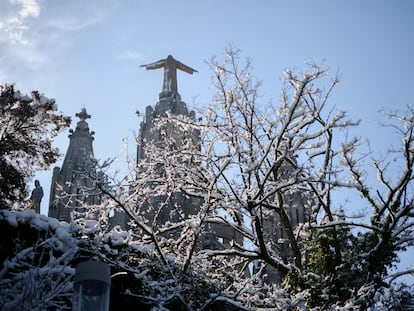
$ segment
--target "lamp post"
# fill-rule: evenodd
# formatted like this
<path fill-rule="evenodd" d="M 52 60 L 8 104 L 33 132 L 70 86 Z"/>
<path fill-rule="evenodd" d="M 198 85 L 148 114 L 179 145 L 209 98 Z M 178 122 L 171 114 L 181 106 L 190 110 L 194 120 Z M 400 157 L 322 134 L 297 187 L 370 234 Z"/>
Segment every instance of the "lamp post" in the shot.
<path fill-rule="evenodd" d="M 110 267 L 104 263 L 96 261 L 85 261 L 77 264 L 74 279 L 74 287 L 73 306 L 72 311 L 108 311 L 109 307 L 110 283 Z"/>

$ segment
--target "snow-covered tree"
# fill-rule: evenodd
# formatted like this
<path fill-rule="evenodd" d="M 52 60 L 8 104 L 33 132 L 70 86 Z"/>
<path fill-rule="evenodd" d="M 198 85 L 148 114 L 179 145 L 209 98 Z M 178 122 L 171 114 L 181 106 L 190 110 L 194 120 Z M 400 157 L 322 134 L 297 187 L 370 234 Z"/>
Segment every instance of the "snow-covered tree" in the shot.
<path fill-rule="evenodd" d="M 20 91 L 16 91 L 13 85 L 0 85 L 0 209 L 10 208 L 19 201 L 21 202 L 26 196 L 26 184 L 29 179 L 33 177 L 36 171 L 46 169 L 52 164 L 55 163 L 59 154 L 58 150 L 51 145 L 53 138 L 59 133 L 69 126 L 70 118 L 63 115 L 57 111 L 57 107 L 54 100 L 45 97 L 36 91 L 32 92 L 31 96 L 23 95 Z"/>
<path fill-rule="evenodd" d="M 78 250 L 77 241 L 73 236 L 69 225 L 63 226 L 55 219 L 40 215 L 31 210 L 23 211 L 8 211 L 2 210 L 0 214 L 1 235 L 0 240 L 0 310 L 70 310 L 72 293 L 72 277 L 74 273 L 72 262 Z"/>
<path fill-rule="evenodd" d="M 162 134 L 163 143 L 146 141 L 147 161 L 141 162 L 134 182 L 122 186 L 130 191 L 121 200 L 112 194 L 113 201 L 130 215 L 134 240 L 148 248 L 171 275 L 171 285 L 177 274 L 199 276 L 219 285 L 202 306 L 207 307 L 217 301 L 243 309 L 274 307 L 284 309 L 300 307 L 333 308 L 374 306 L 381 289 L 392 288 L 393 276 L 389 273 L 398 261 L 397 253 L 413 246 L 413 195 L 412 191 L 413 165 L 412 137 L 414 113 L 409 109 L 406 115 L 389 114 L 403 124 L 392 124 L 402 135 L 402 148 L 393 152 L 393 170 L 386 159 L 372 161 L 382 188 L 371 186 L 367 180 L 367 173 L 358 157 L 368 158 L 358 149 L 365 146 L 362 138 L 347 138 L 346 131 L 359 123 L 348 120 L 345 112 L 336 110 L 328 101 L 338 81 L 319 65 L 309 62 L 305 71 L 286 70 L 279 103 L 260 103 L 260 85 L 252 76 L 250 61 L 241 62 L 238 50 L 229 49 L 222 60 L 212 59 L 210 64 L 214 74 L 213 80 L 217 92 L 211 104 L 199 111 L 200 119 L 168 113 L 157 121 L 159 133 L 174 132 L 172 136 Z M 365 201 L 346 204 L 335 200 L 334 193 L 342 190 L 357 192 Z M 184 140 L 177 145 L 176 133 L 199 133 L 199 145 Z M 183 212 L 178 195 L 198 204 L 193 213 Z M 157 221 L 166 210 L 172 217 L 167 221 Z M 187 307 L 195 301 L 182 298 L 181 303 Z M 365 211 L 364 215 L 355 216 L 360 209 Z M 226 231 L 226 238 L 219 234 Z"/>
<path fill-rule="evenodd" d="M 112 273 L 112 306 L 136 306 L 153 310 L 365 310 L 411 309 L 414 301 L 411 287 L 397 284 L 399 277 L 414 271 L 393 272 L 400 252 L 412 249 L 414 237 L 412 178 L 414 154 L 413 150 L 414 110 L 409 107 L 405 113 L 391 112 L 387 114 L 392 129 L 400 135 L 402 144 L 380 159 L 373 160 L 374 154 L 367 156 L 364 139 L 351 137 L 347 131 L 359 125 L 329 103 L 338 80 L 320 65 L 309 61 L 305 70 L 286 70 L 278 103 L 261 103 L 260 84 L 253 77 L 251 61 L 241 61 L 239 51 L 230 48 L 221 59 L 214 58 L 210 61 L 216 93 L 211 103 L 199 110 L 199 116 L 166 112 L 154 119 L 154 127 L 149 129 L 154 140 L 137 139 L 140 149 L 138 166 L 133 163 L 132 174 L 116 182 L 109 178 L 97 185 L 104 198 L 92 211 L 100 210 L 103 218 L 109 210 L 126 213 L 130 221 L 127 228 L 104 226 L 87 216 L 68 227 L 76 242 L 68 246 L 77 252 L 61 252 L 62 239 L 69 241 L 49 220 L 51 237 L 43 243 L 20 247 L 0 271 L 11 281 L 0 281 L 0 290 L 19 290 L 20 278 L 34 280 L 22 272 L 29 259 L 45 253 L 42 247 L 59 260 L 38 261 L 39 272 L 56 263 L 57 267 L 68 258 L 73 262 L 93 257 L 110 264 Z M 32 219 L 25 214 L 11 214 L 5 212 L 0 220 L 10 225 Z M 64 279 L 64 273 L 70 278 L 72 271 L 58 268 L 52 278 L 59 284 L 70 286 Z M 68 292 L 54 292 L 53 302 L 60 303 Z M 349 200 L 337 200 L 341 191 L 351 196 Z M 29 221 L 32 227 L 38 226 L 39 219 Z M 378 183 L 372 183 L 371 172 L 377 177 Z M 358 196 L 360 200 L 352 200 L 352 194 Z"/>

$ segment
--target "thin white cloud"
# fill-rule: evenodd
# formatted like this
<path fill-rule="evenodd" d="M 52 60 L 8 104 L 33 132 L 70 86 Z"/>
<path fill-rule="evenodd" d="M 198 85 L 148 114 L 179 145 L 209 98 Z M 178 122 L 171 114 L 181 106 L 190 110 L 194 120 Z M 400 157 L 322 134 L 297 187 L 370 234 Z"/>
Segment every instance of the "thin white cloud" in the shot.
<path fill-rule="evenodd" d="M 143 54 L 141 53 L 129 50 L 125 50 L 118 54 L 117 57 L 118 59 L 133 60 L 138 60 L 143 58 Z"/>
<path fill-rule="evenodd" d="M 26 18 L 31 16 L 34 17 L 38 17 L 40 13 L 40 7 L 38 3 L 34 0 L 11 0 L 9 1 L 13 4 L 20 5 L 21 7 L 19 13 L 20 18 Z"/>
<path fill-rule="evenodd" d="M 30 41 L 25 37 L 25 33 L 29 32 L 30 27 L 28 22 L 29 18 L 37 18 L 40 13 L 40 7 L 38 3 L 34 0 L 9 0 L 9 6 L 5 8 L 7 8 L 10 13 L 0 17 L 6 19 L 0 23 L 0 31 L 4 32 L 10 41 L 14 44 L 26 44 Z"/>
<path fill-rule="evenodd" d="M 13 44 L 19 43 L 23 44 L 27 44 L 28 40 L 24 38 L 24 33 L 30 28 L 25 24 L 24 24 L 22 20 L 16 17 L 12 17 L 7 19 L 4 27 L 3 27 L 9 38 Z"/>
<path fill-rule="evenodd" d="M 64 16 L 57 19 L 53 19 L 47 23 L 49 26 L 60 30 L 65 32 L 69 32 L 78 31 L 100 22 L 105 18 L 105 13 L 97 11 L 92 14 L 85 14 L 79 13 L 75 15 L 69 16 Z"/>
<path fill-rule="evenodd" d="M 66 53 L 79 37 L 79 32 L 91 26 L 102 22 L 111 12 L 111 5 L 103 5 L 102 0 L 90 1 L 73 0 L 64 2 L 64 6 L 60 1 L 45 2 L 38 0 L 0 0 L 0 77 L 3 81 L 13 79 L 20 74 L 26 76 L 31 72 L 36 72 L 36 77 L 42 76 L 42 72 L 54 71 L 54 66 L 58 66 L 60 61 L 65 58 Z"/>

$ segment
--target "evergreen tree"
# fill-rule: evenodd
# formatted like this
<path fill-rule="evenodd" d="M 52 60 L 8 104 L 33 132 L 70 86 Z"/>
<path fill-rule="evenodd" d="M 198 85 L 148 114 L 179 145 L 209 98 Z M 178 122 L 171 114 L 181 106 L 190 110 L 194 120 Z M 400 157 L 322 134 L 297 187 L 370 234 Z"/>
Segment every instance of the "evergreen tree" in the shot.
<path fill-rule="evenodd" d="M 54 100 L 46 98 L 37 91 L 33 91 L 30 97 L 15 90 L 13 85 L 0 85 L 0 209 L 8 209 L 19 202 L 23 201 L 27 194 L 26 184 L 29 179 L 33 177 L 36 171 L 46 169 L 57 160 L 59 153 L 57 149 L 52 147 L 52 141 L 55 136 L 69 126 L 70 122 L 70 118 L 63 115 L 57 111 L 57 106 Z"/>

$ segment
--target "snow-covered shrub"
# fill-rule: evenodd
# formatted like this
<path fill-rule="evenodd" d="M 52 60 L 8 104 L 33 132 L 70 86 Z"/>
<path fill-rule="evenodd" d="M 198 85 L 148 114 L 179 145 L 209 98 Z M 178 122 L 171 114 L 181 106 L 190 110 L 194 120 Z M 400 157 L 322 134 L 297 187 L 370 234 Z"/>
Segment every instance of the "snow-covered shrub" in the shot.
<path fill-rule="evenodd" d="M 0 310 L 69 310 L 72 291 L 72 278 L 74 271 L 70 264 L 77 251 L 77 241 L 72 236 L 69 226 L 63 226 L 55 219 L 36 214 L 33 210 L 26 211 L 0 211 Z"/>

